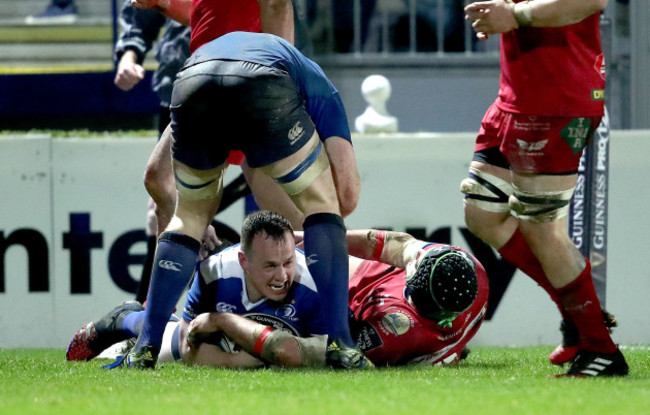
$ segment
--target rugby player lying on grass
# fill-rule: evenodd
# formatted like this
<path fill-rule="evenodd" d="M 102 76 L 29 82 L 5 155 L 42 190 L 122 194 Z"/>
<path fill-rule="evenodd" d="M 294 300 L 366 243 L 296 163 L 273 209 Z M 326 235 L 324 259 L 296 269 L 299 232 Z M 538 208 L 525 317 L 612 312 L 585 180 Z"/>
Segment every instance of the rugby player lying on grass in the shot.
<path fill-rule="evenodd" d="M 289 367 L 324 366 L 326 341 L 319 306 L 316 288 L 306 266 L 306 257 L 296 246 L 290 224 L 277 214 L 263 211 L 248 216 L 242 228 L 242 244 L 230 247 L 204 260 L 199 266 L 190 290 L 181 320 L 167 324 L 160 361 L 181 360 L 188 364 L 228 367 L 259 367 L 268 365 Z M 465 346 L 478 330 L 484 318 L 488 294 L 488 284 L 485 270 L 475 258 L 460 248 L 418 240 L 405 233 L 370 230 L 347 231 L 350 266 L 350 301 L 352 333 L 358 345 L 375 365 L 398 365 L 412 363 L 437 364 L 458 362 Z M 90 360 L 115 343 L 137 336 L 144 313 L 139 303 L 129 302 L 119 306 L 100 319 L 87 324 L 75 334 L 66 354 L 68 360 Z"/>

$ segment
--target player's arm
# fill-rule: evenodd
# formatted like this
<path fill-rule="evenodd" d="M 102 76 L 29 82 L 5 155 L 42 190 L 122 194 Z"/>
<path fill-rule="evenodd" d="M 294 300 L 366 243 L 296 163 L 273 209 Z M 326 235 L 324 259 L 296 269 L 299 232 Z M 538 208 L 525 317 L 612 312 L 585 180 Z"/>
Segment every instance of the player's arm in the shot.
<path fill-rule="evenodd" d="M 400 268 L 405 269 L 417 259 L 418 254 L 423 246 L 426 242 L 419 240 L 404 232 L 385 231 L 370 229 L 368 230 L 351 230 L 347 231 L 348 250 L 351 255 L 363 259 L 368 259 L 383 262 Z"/>
<path fill-rule="evenodd" d="M 131 0 L 131 5 L 136 8 L 143 9 L 153 8 L 164 14 L 164 15 L 185 25 L 189 25 L 190 15 L 192 0 Z"/>
<path fill-rule="evenodd" d="M 115 57 L 118 64 L 114 81 L 115 85 L 125 91 L 130 90 L 144 78 L 146 72 L 142 66 L 145 54 L 149 51 L 159 35 L 161 29 L 166 22 L 166 18 L 153 10 L 138 10 L 131 6 L 130 0 L 125 0 L 120 11 L 119 23 L 120 29 L 120 34 L 115 45 Z"/>
<path fill-rule="evenodd" d="M 122 53 L 119 59 L 114 80 L 114 84 L 123 91 L 129 91 L 139 83 L 145 77 L 145 71 L 143 67 L 139 62 L 140 59 L 137 54 L 133 49 L 128 49 Z"/>
<path fill-rule="evenodd" d="M 361 182 L 354 152 L 351 142 L 341 137 L 334 136 L 326 139 L 324 142 L 325 149 L 329 159 L 342 217 L 346 217 L 354 211 L 358 204 L 361 187 Z"/>
<path fill-rule="evenodd" d="M 274 34 L 281 37 L 294 44 L 295 40 L 294 15 L 293 8 L 291 0 L 257 0 L 260 8 L 260 19 L 263 32 Z"/>
<path fill-rule="evenodd" d="M 218 323 L 209 318 L 209 313 L 198 315 L 191 323 L 181 319 L 179 333 L 180 352 L 183 362 L 189 365 L 209 366 L 239 368 L 249 368 L 260 367 L 264 365 L 262 361 L 243 351 L 236 353 L 230 353 L 226 352 L 216 345 L 208 343 L 204 341 L 212 333 L 219 331 Z"/>
<path fill-rule="evenodd" d="M 334 86 L 327 78 L 321 68 L 315 62 L 308 60 L 302 71 L 304 77 L 303 84 L 309 86 L 305 88 L 308 112 L 315 125 L 328 157 L 337 193 L 341 215 L 345 217 L 352 213 L 357 207 L 361 187 L 361 183 L 351 138 L 347 117 L 343 103 L 338 92 Z"/>
<path fill-rule="evenodd" d="M 241 347 L 245 352 L 237 353 L 247 355 L 261 363 L 261 359 L 275 366 L 292 367 L 299 367 L 309 364 L 314 346 L 314 342 L 312 338 L 305 339 L 299 338 L 281 330 L 275 330 L 270 327 L 252 321 L 241 316 L 229 313 L 206 313 L 200 315 L 191 322 L 187 328 L 187 343 L 190 348 L 194 345 L 201 344 L 201 340 L 211 333 L 217 331 L 222 331 L 235 343 Z M 218 351 L 223 353 L 217 346 Z M 204 355 L 200 358 L 205 359 Z"/>
<path fill-rule="evenodd" d="M 608 0 L 533 0 L 516 3 L 506 0 L 492 0 L 472 3 L 465 7 L 465 19 L 473 21 L 472 26 L 477 33 L 487 35 L 507 32 L 523 26 L 544 27 L 557 27 L 570 25 L 581 21 L 592 14 L 602 11 L 607 5 Z"/>

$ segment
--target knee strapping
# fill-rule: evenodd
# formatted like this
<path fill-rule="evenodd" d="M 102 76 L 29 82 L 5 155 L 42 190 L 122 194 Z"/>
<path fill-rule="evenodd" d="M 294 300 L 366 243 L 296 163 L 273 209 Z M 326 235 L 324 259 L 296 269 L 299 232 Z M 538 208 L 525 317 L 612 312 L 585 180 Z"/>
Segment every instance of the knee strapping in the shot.
<path fill-rule="evenodd" d="M 470 176 L 463 180 L 460 185 L 460 191 L 465 194 L 465 203 L 490 212 L 506 212 L 510 211 L 508 200 L 513 193 L 513 188 L 512 184 L 498 177 L 472 167 L 469 168 Z"/>
<path fill-rule="evenodd" d="M 317 141 L 310 151 L 310 155 L 297 165 L 273 178 L 285 191 L 289 195 L 297 195 L 311 185 L 317 177 L 329 167 L 329 161 L 320 141 Z"/>
<path fill-rule="evenodd" d="M 519 219 L 535 223 L 542 223 L 555 221 L 560 219 L 567 215 L 570 207 L 570 202 L 574 189 L 559 191 L 525 191 L 514 186 L 514 194 L 510 197 L 509 202 L 512 214 Z"/>
<path fill-rule="evenodd" d="M 187 199 L 194 200 L 199 200 L 212 199 L 218 196 L 222 190 L 223 184 L 223 174 L 226 166 L 206 171 L 193 170 L 191 171 L 181 168 L 175 169 L 176 188 L 181 196 Z"/>

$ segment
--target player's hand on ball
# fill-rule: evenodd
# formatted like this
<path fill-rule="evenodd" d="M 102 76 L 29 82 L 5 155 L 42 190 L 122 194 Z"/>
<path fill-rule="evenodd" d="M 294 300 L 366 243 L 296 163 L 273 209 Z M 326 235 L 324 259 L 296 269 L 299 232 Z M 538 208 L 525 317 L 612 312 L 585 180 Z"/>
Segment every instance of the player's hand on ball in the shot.
<path fill-rule="evenodd" d="M 196 347 L 210 338 L 213 333 L 219 330 L 218 326 L 211 317 L 211 313 L 205 313 L 198 316 L 193 320 L 190 323 L 188 327 L 187 340 L 191 347 Z"/>

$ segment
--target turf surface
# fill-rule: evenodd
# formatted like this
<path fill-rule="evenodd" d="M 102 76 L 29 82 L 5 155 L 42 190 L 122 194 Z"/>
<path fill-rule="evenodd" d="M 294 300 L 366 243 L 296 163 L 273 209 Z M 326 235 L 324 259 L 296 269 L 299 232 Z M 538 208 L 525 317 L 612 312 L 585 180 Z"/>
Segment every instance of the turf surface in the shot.
<path fill-rule="evenodd" d="M 564 369 L 551 366 L 547 361 L 550 347 L 516 348 L 497 348 L 475 347 L 467 360 L 455 367 L 413 367 L 382 369 L 369 372 L 337 372 L 329 370 L 262 370 L 252 371 L 189 367 L 178 364 L 159 365 L 157 371 L 102 370 L 100 361 L 66 363 L 63 350 L 30 350 L 8 349 L 0 350 L 0 414 L 16 414 L 260 414 L 413 414 L 645 414 L 650 412 L 650 359 L 647 347 L 623 348 L 631 368 L 627 378 L 585 379 L 550 379 L 548 375 L 563 373 Z"/>

